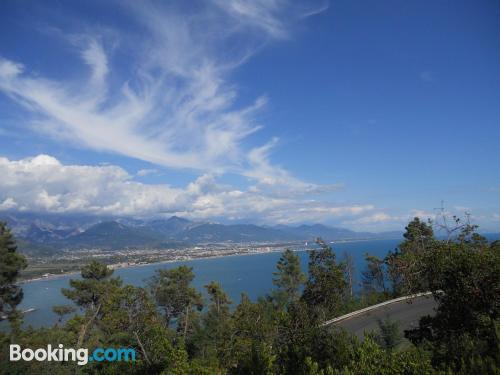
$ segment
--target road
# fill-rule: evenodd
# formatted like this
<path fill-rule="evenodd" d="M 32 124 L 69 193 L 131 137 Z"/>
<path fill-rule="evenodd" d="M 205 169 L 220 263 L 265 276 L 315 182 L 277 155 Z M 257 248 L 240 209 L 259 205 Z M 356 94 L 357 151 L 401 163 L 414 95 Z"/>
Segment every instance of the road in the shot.
<path fill-rule="evenodd" d="M 399 301 L 387 304 L 353 316 L 344 318 L 339 321 L 331 323 L 331 326 L 341 327 L 363 339 L 365 331 L 378 331 L 378 320 L 383 320 L 389 318 L 399 322 L 401 330 L 417 327 L 419 320 L 422 316 L 434 314 L 437 304 L 431 294 L 406 300 Z"/>

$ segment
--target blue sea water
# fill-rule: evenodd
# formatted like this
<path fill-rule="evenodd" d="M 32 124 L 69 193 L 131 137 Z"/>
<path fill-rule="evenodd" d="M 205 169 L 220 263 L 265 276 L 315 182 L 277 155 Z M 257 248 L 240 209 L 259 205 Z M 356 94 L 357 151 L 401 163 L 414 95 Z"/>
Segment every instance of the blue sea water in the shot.
<path fill-rule="evenodd" d="M 176 267 L 180 265 L 187 265 L 193 268 L 195 275 L 194 285 L 203 292 L 203 286 L 213 280 L 218 281 L 235 304 L 240 301 L 241 293 L 247 293 L 251 299 L 255 300 L 260 296 L 270 293 L 273 289 L 272 278 L 276 268 L 276 264 L 282 254 L 277 252 L 249 255 L 233 256 L 167 263 L 160 263 L 130 267 L 116 270 L 113 276 L 119 276 L 124 283 L 139 286 L 144 285 L 148 278 L 152 277 L 156 269 Z M 52 306 L 71 303 L 61 293 L 61 288 L 67 288 L 69 280 L 78 276 L 76 275 L 68 275 L 53 279 L 32 281 L 22 284 L 24 292 L 24 298 L 19 308 L 23 310 L 34 307 L 36 310 L 25 315 L 25 325 L 36 327 L 53 325 L 57 320 L 57 316 L 52 312 Z M 355 267 L 356 281 L 358 285 L 361 280 L 361 273 L 365 268 L 364 254 L 368 253 L 382 257 L 397 246 L 400 240 L 375 240 L 340 243 L 332 245 L 338 260 L 342 260 L 343 254 L 348 253 L 352 255 Z M 308 251 L 298 251 L 304 273 L 307 272 Z"/>

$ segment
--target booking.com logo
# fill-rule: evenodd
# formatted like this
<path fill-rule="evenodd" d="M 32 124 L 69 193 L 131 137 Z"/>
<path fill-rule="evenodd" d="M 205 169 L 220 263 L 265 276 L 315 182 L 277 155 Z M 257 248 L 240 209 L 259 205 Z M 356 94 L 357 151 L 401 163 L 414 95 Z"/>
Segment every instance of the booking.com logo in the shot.
<path fill-rule="evenodd" d="M 63 344 L 59 344 L 58 347 L 53 348 L 49 343 L 46 348 L 39 348 L 34 350 L 29 348 L 21 349 L 21 346 L 16 344 L 10 344 L 10 361 L 17 361 L 21 360 L 28 361 L 43 361 L 66 362 L 70 361 L 77 362 L 78 365 L 85 365 L 89 362 L 101 362 L 130 361 L 135 362 L 136 358 L 136 354 L 135 349 L 129 348 L 96 348 L 89 357 L 89 350 L 85 348 L 73 349 L 75 348 L 64 348 Z"/>

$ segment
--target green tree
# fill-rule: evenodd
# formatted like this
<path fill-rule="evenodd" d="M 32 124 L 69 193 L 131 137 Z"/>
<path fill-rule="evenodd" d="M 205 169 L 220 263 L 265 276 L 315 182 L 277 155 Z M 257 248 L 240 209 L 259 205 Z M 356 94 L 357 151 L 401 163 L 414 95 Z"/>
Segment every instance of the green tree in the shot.
<path fill-rule="evenodd" d="M 120 278 L 110 278 L 114 271 L 106 266 L 106 265 L 96 261 L 92 261 L 87 265 L 82 268 L 81 272 L 82 280 L 70 279 L 70 289 L 63 288 L 62 292 L 64 296 L 71 300 L 85 312 L 85 318 L 81 323 L 80 332 L 78 338 L 77 347 L 81 346 L 88 332 L 102 313 L 103 302 L 113 294 L 122 284 Z"/>
<path fill-rule="evenodd" d="M 405 232 L 402 237 L 406 238 L 400 246 L 403 251 L 407 251 L 420 252 L 424 251 L 430 245 L 432 245 L 435 239 L 434 236 L 434 232 L 432 226 L 430 222 L 426 223 L 422 221 L 416 216 L 405 228 Z"/>
<path fill-rule="evenodd" d="M 355 346 L 352 358 L 347 364 L 335 369 L 334 374 L 343 375 L 399 375 L 403 374 L 408 375 L 426 375 L 437 374 L 425 352 L 413 349 L 400 352 L 390 351 L 386 351 L 368 336 L 360 345 Z"/>
<path fill-rule="evenodd" d="M 276 373 L 274 369 L 274 364 L 276 357 L 272 352 L 272 347 L 266 343 L 260 342 L 257 340 L 250 340 L 250 352 L 240 352 L 237 364 L 234 368 L 230 368 L 229 374 L 248 375 L 272 375 Z"/>
<path fill-rule="evenodd" d="M 327 320 L 327 318 L 332 317 L 339 313 L 342 309 L 347 284 L 344 276 L 342 264 L 337 264 L 335 254 L 331 248 L 322 240 L 318 238 L 317 242 L 320 248 L 319 250 L 312 250 L 309 255 L 309 275 L 302 295 L 302 299 L 310 309 L 313 316 L 321 322 Z"/>
<path fill-rule="evenodd" d="M 430 345 L 433 353 L 433 363 L 440 366 L 451 367 L 453 371 L 482 372 L 493 373 L 500 362 L 499 332 L 500 296 L 500 252 L 496 244 L 489 244 L 479 237 L 467 235 L 469 239 L 458 237 L 457 241 L 437 241 L 430 252 L 421 258 L 418 275 L 433 293 L 438 305 L 435 316 L 428 316 L 421 319 L 419 328 L 407 332 L 407 337 L 416 344 Z M 479 363 L 486 368 L 475 368 Z"/>
<path fill-rule="evenodd" d="M 203 318 L 203 328 L 202 339 L 200 343 L 203 356 L 210 358 L 211 356 L 217 359 L 221 367 L 225 367 L 229 366 L 231 357 L 231 350 L 233 342 L 233 332 L 230 308 L 231 301 L 219 283 L 213 281 L 205 286 L 210 302 Z"/>
<path fill-rule="evenodd" d="M 101 320 L 99 326 L 100 331 L 95 335 L 99 338 L 100 345 L 130 347 L 135 348 L 137 355 L 137 363 L 132 364 L 136 373 L 159 373 L 163 371 L 174 374 L 182 374 L 186 373 L 185 369 L 188 364 L 187 354 L 183 347 L 174 343 L 174 332 L 164 325 L 164 321 L 150 293 L 145 289 L 127 285 L 113 290 L 103 302 Z M 130 366 L 130 364 L 113 363 L 117 374 L 123 366 Z M 111 364 L 105 364 L 106 370 L 110 368 Z"/>
<path fill-rule="evenodd" d="M 52 307 L 53 312 L 59 317 L 57 322 L 56 325 L 61 323 L 65 315 L 68 315 L 73 313 L 77 310 L 74 306 L 68 305 L 57 305 Z"/>
<path fill-rule="evenodd" d="M 399 249 L 389 253 L 385 259 L 387 270 L 394 296 L 401 295 L 405 295 L 420 292 L 424 292 L 428 290 L 428 285 L 425 279 L 420 276 L 419 271 L 423 264 L 422 263 L 425 257 L 431 253 L 436 244 L 434 233 L 431 222 L 427 223 L 423 222 L 416 216 L 405 228 L 404 241 L 400 244 Z"/>
<path fill-rule="evenodd" d="M 354 298 L 354 294 L 353 290 L 355 282 L 355 269 L 354 260 L 352 254 L 348 252 L 344 252 L 343 254 L 341 263 L 343 268 L 346 282 L 347 283 L 346 288 L 346 292 L 350 300 Z"/>
<path fill-rule="evenodd" d="M 365 254 L 365 260 L 367 264 L 367 268 L 362 274 L 362 282 L 364 291 L 369 294 L 372 293 L 380 293 L 387 294 L 386 279 L 384 265 L 384 260 L 372 255 Z"/>
<path fill-rule="evenodd" d="M 277 309 L 273 303 L 268 299 L 260 298 L 257 302 L 253 303 L 246 294 L 242 294 L 241 301 L 234 311 L 232 318 L 232 332 L 233 338 L 231 348 L 232 363 L 237 363 L 236 367 L 232 373 L 239 374 L 261 374 L 272 373 L 276 356 L 273 351 L 274 344 L 277 332 L 277 320 L 282 311 Z"/>
<path fill-rule="evenodd" d="M 304 301 L 301 300 L 290 305 L 287 313 L 283 315 L 276 330 L 279 332 L 275 346 L 277 350 L 276 366 L 279 370 L 278 373 L 289 374 L 300 374 L 309 373 L 309 368 L 307 364 L 307 359 L 317 364 L 319 370 L 326 370 L 330 367 L 335 368 L 341 366 L 350 360 L 354 338 L 343 331 L 322 326 L 315 317 L 310 314 L 310 307 L 306 305 Z"/>
<path fill-rule="evenodd" d="M 298 300 L 300 296 L 300 288 L 306 280 L 306 276 L 301 270 L 300 261 L 299 257 L 290 250 L 287 249 L 280 258 L 277 264 L 277 271 L 272 274 L 274 275 L 273 284 L 278 288 L 274 296 L 280 305 L 287 305 L 291 302 Z"/>
<path fill-rule="evenodd" d="M 7 318 L 14 328 L 19 326 L 20 314 L 16 313 L 16 308 L 23 298 L 23 292 L 21 287 L 16 284 L 20 271 L 27 267 L 27 263 L 25 257 L 21 254 L 17 252 L 17 248 L 15 240 L 10 230 L 5 223 L 0 222 L 0 320 Z"/>
<path fill-rule="evenodd" d="M 379 330 L 373 337 L 376 342 L 383 348 L 387 350 L 392 350 L 398 347 L 401 343 L 403 338 L 403 334 L 401 330 L 399 322 L 394 320 L 388 319 L 383 320 L 377 320 Z"/>
<path fill-rule="evenodd" d="M 158 305 L 163 310 L 167 326 L 171 323 L 172 319 L 177 319 L 177 327 L 185 340 L 190 327 L 191 318 L 194 314 L 194 310 L 202 311 L 203 305 L 202 296 L 191 284 L 194 279 L 194 274 L 191 267 L 184 266 L 180 266 L 172 269 L 161 269 L 156 271 L 156 274 L 151 283 L 156 301 Z"/>

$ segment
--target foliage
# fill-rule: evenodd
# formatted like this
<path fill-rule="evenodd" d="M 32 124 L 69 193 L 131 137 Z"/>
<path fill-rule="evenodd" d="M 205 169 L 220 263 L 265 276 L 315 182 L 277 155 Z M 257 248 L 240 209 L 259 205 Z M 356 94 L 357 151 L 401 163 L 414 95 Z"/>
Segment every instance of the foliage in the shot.
<path fill-rule="evenodd" d="M 365 260 L 367 264 L 367 269 L 362 273 L 363 279 L 362 278 L 363 287 L 366 293 L 379 293 L 381 292 L 385 294 L 387 292 L 385 272 L 384 265 L 384 260 L 378 258 L 378 257 L 367 254 L 365 254 Z"/>
<path fill-rule="evenodd" d="M 408 225 L 404 234 L 405 239 L 395 251 L 389 253 L 385 260 L 388 270 L 387 269 L 392 287 L 394 296 L 401 295 L 406 295 L 419 292 L 424 292 L 428 290 L 428 286 L 425 279 L 421 277 L 419 271 L 422 265 L 422 261 L 427 255 L 432 253 L 438 242 L 434 237 L 434 233 L 431 222 L 427 223 L 423 222 L 416 216 Z"/>
<path fill-rule="evenodd" d="M 301 270 L 299 257 L 290 250 L 288 248 L 280 258 L 277 264 L 277 271 L 273 273 L 274 277 L 273 280 L 273 284 L 277 287 L 277 291 L 275 293 L 275 298 L 279 304 L 289 305 L 287 304 L 297 301 L 300 296 L 300 290 L 303 284 L 306 280 L 306 277 Z"/>
<path fill-rule="evenodd" d="M 17 248 L 15 240 L 11 232 L 7 227 L 5 223 L 0 222 L 0 321 L 6 318 L 14 325 L 18 325 L 19 316 L 16 312 L 16 308 L 23 298 L 23 294 L 22 290 L 16 283 L 19 273 L 22 269 L 26 268 L 27 264 L 25 257 L 17 252 Z"/>
<path fill-rule="evenodd" d="M 408 337 L 416 344 L 425 342 L 432 346 L 433 362 L 437 365 L 449 367 L 457 371 L 465 369 L 473 370 L 473 362 L 479 359 L 491 359 L 498 367 L 499 355 L 499 342 L 498 331 L 500 307 L 500 252 L 495 244 L 489 245 L 481 238 L 474 236 L 461 238 L 458 242 L 440 241 L 434 248 L 433 252 L 423 257 L 419 272 L 424 283 L 428 285 L 438 303 L 437 315 L 422 318 L 418 329 L 408 332 Z"/>
<path fill-rule="evenodd" d="M 160 269 L 156 271 L 156 275 L 150 281 L 152 292 L 157 304 L 163 310 L 166 323 L 168 327 L 174 318 L 177 324 L 177 330 L 181 333 L 184 340 L 186 340 L 187 335 L 191 327 L 191 322 L 195 320 L 195 310 L 200 311 L 203 307 L 202 295 L 191 285 L 194 278 L 192 268 L 185 266 L 181 266 L 176 268 L 167 270 Z"/>
<path fill-rule="evenodd" d="M 402 374 L 411 375 L 418 375 L 437 374 L 425 353 L 414 349 L 402 352 L 398 352 L 386 351 L 370 338 L 366 338 L 362 344 L 355 348 L 354 354 L 352 360 L 341 369 L 336 369 L 334 374 L 353 375 L 398 375 Z"/>
<path fill-rule="evenodd" d="M 68 315 L 73 313 L 77 310 L 74 306 L 70 305 L 57 305 L 52 307 L 53 312 L 57 315 L 59 316 L 59 318 L 57 324 L 61 323 L 65 315 Z"/>
<path fill-rule="evenodd" d="M 373 338 L 381 347 L 388 350 L 392 350 L 396 348 L 402 341 L 403 337 L 400 326 L 399 322 L 389 319 L 381 320 L 377 321 L 379 328 L 379 332 L 376 333 Z"/>
<path fill-rule="evenodd" d="M 157 271 L 146 289 L 124 284 L 103 264 L 92 262 L 83 268 L 81 280 L 71 280 L 69 288 L 61 291 L 74 305 L 53 306 L 60 319 L 52 328 L 18 330 L 0 334 L 0 374 L 70 374 L 79 373 L 124 374 L 304 374 L 312 375 L 357 374 L 494 374 L 499 372 L 499 344 L 500 242 L 490 242 L 475 233 L 475 226 L 462 225 L 455 238 L 436 239 L 431 224 L 415 219 L 407 225 L 403 243 L 383 259 L 369 256 L 364 278 L 365 286 L 363 296 L 351 295 L 352 267 L 345 262 L 337 262 L 334 251 L 322 241 L 318 241 L 319 249 L 309 252 L 308 278 L 301 272 L 299 258 L 290 251 L 285 251 L 278 262 L 273 281 L 276 288 L 271 294 L 253 301 L 244 293 L 239 304 L 234 305 L 219 283 L 213 281 L 205 285 L 207 300 L 192 286 L 194 275 L 191 268 L 185 266 Z M 361 341 L 347 332 L 322 325 L 324 321 L 348 310 L 397 295 L 431 290 L 438 304 L 436 315 L 421 318 L 419 328 L 406 332 L 407 342 L 402 346 L 399 323 L 389 320 L 379 322 L 380 332 Z M 24 347 L 33 348 L 62 344 L 66 347 L 124 347 L 136 349 L 137 362 L 90 363 L 82 368 L 71 362 L 9 362 L 4 354 L 13 340 Z M 4 225 L 0 242 L 2 259 L 12 259 L 1 265 L 4 285 L 14 286 L 18 270 L 25 264 L 15 253 L 15 243 Z M 17 300 L 8 307 L 13 311 L 23 294 L 16 286 Z M 63 317 L 74 312 L 75 307 L 78 312 L 63 324 Z"/>
<path fill-rule="evenodd" d="M 337 263 L 335 254 L 331 247 L 327 246 L 325 242 L 318 238 L 317 243 L 320 249 L 310 251 L 309 264 L 309 276 L 302 295 L 302 299 L 309 308 L 311 315 L 319 321 L 324 321 L 331 317 L 336 316 L 341 310 L 347 284 L 345 279 L 342 265 Z"/>

